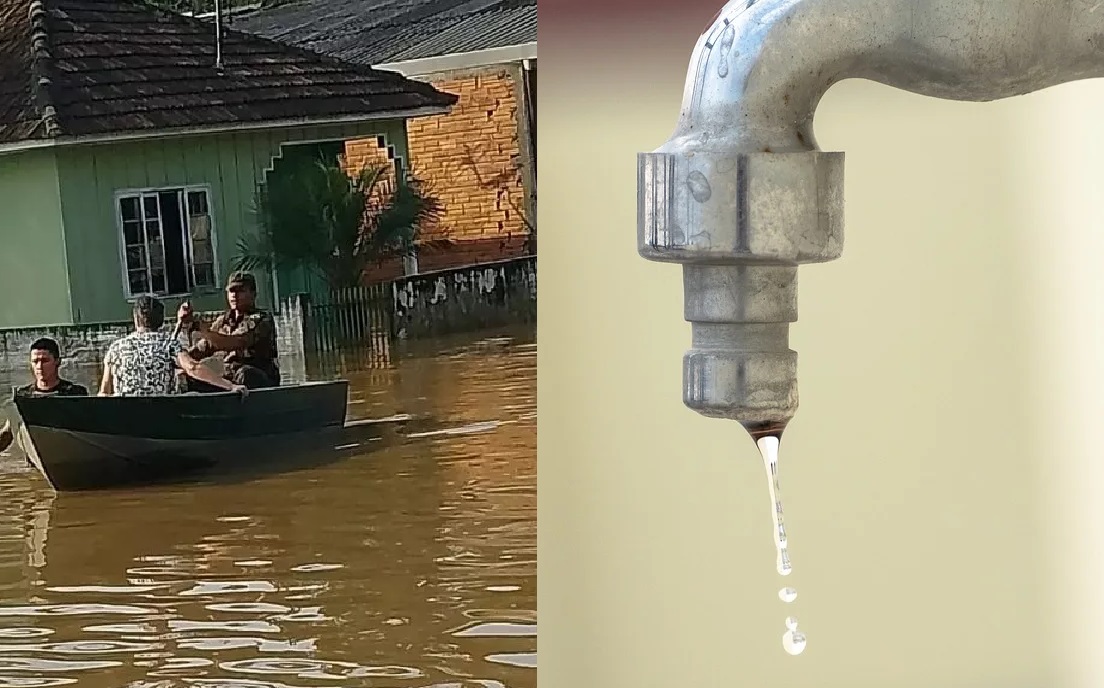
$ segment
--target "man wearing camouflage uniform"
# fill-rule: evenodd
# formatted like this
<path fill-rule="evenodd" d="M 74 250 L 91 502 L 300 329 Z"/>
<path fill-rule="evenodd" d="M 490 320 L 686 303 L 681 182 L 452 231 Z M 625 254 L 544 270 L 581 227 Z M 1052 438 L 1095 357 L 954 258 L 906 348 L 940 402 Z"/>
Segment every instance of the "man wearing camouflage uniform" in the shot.
<path fill-rule="evenodd" d="M 238 271 L 232 274 L 228 280 L 226 290 L 229 309 L 220 315 L 209 325 L 201 319 L 193 317 L 190 304 L 183 304 L 177 314 L 183 330 L 198 332 L 201 338 L 188 352 L 199 361 L 220 352 L 225 352 L 226 379 L 250 389 L 279 386 L 280 380 L 275 321 L 270 314 L 256 307 L 256 281 L 251 273 Z M 191 391 L 223 391 L 204 383 L 188 379 L 188 386 Z"/>

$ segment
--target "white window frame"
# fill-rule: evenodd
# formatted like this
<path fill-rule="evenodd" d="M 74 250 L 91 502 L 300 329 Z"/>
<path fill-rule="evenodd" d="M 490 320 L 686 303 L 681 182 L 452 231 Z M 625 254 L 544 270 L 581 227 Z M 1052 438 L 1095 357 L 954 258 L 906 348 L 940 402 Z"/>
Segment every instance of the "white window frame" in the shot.
<path fill-rule="evenodd" d="M 168 185 L 160 187 L 148 187 L 120 189 L 114 193 L 114 206 L 122 285 L 126 301 L 132 302 L 145 295 L 151 295 L 160 298 L 177 298 L 220 291 L 222 277 L 219 258 L 219 234 L 215 218 L 213 193 L 211 184 L 188 184 L 186 185 Z M 138 197 L 139 213 L 142 220 L 142 231 L 147 249 L 147 270 L 149 269 L 148 240 L 143 195 L 158 194 L 173 191 L 182 192 L 183 203 L 180 208 L 181 220 L 189 240 L 184 247 L 190 283 L 195 283 L 193 255 L 193 247 L 187 219 L 188 207 L 188 194 L 192 192 L 204 192 L 206 196 L 211 240 L 213 278 L 215 283 L 209 287 L 198 287 L 186 292 L 158 294 L 151 291 L 136 293 L 131 292 L 126 252 L 126 239 L 121 202 L 125 198 Z M 164 245 L 162 241 L 162 264 L 164 264 Z M 160 205 L 158 201 L 159 223 L 160 221 Z M 164 230 L 162 224 L 162 238 Z"/>

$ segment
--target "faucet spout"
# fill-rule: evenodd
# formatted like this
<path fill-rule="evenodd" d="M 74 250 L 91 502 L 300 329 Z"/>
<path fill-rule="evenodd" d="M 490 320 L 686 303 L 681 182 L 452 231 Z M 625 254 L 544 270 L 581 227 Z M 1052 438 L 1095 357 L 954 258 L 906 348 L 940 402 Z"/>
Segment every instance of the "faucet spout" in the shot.
<path fill-rule="evenodd" d="M 788 348 L 789 325 L 797 320 L 797 270 L 799 265 L 839 259 L 843 246 L 843 153 L 820 151 L 813 133 L 813 115 L 824 93 L 835 83 L 850 78 L 863 78 L 922 95 L 960 101 L 990 101 L 1021 95 L 1071 81 L 1104 76 L 1104 2 L 1088 0 L 734 0 L 725 5 L 693 49 L 680 114 L 674 133 L 658 150 L 638 156 L 638 251 L 647 260 L 683 264 L 685 317 L 692 325 L 692 343 L 683 360 L 683 403 L 706 416 L 737 420 L 755 436 L 782 431 L 798 409 L 796 353 Z"/>

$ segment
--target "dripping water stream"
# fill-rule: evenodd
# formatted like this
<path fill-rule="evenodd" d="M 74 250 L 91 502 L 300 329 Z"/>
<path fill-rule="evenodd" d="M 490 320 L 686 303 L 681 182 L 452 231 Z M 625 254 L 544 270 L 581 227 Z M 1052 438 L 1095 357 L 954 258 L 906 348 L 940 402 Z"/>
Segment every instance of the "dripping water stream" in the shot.
<path fill-rule="evenodd" d="M 784 522 L 783 510 L 779 495 L 780 491 L 778 476 L 778 449 L 780 437 L 776 435 L 768 435 L 759 439 L 757 443 L 764 461 L 764 465 L 767 473 L 769 494 L 772 507 L 771 511 L 776 553 L 776 568 L 779 575 L 788 576 L 792 571 L 792 565 L 789 558 L 788 543 Z"/>
<path fill-rule="evenodd" d="M 789 576 L 792 572 L 792 564 L 789 556 L 788 543 L 780 494 L 778 471 L 778 452 L 782 431 L 776 427 L 769 430 L 750 431 L 762 456 L 767 477 L 769 495 L 770 499 L 773 536 L 776 552 L 776 570 L 780 576 Z M 804 650 L 807 643 L 805 634 L 799 630 L 797 617 L 790 615 L 785 620 L 786 629 L 782 638 L 783 649 L 790 655 L 800 655 Z M 792 587 L 783 587 L 778 594 L 780 599 L 788 605 L 797 598 L 797 591 Z"/>

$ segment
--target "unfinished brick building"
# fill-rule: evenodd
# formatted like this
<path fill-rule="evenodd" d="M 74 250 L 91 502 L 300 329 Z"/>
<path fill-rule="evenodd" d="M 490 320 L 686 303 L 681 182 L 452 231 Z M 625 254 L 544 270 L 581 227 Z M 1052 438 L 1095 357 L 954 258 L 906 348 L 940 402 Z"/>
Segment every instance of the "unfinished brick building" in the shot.
<path fill-rule="evenodd" d="M 426 228 L 415 266 L 390 260 L 373 268 L 367 280 L 389 279 L 414 270 L 422 272 L 513 257 L 535 251 L 536 189 L 536 0 L 445 0 L 429 3 L 406 0 L 362 0 L 356 3 L 318 0 L 282 6 L 235 19 L 233 27 L 351 61 L 400 72 L 460 97 L 450 114 L 417 120 L 408 129 L 409 160 L 404 164 L 438 196 L 444 209 L 437 226 Z M 346 161 L 352 168 L 395 156 L 383 140 L 369 139 L 346 143 Z"/>

